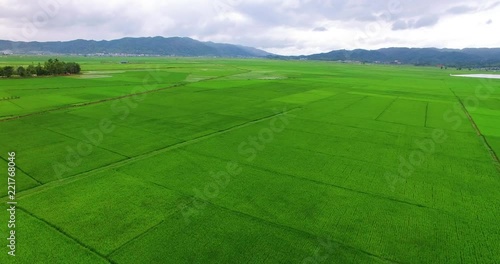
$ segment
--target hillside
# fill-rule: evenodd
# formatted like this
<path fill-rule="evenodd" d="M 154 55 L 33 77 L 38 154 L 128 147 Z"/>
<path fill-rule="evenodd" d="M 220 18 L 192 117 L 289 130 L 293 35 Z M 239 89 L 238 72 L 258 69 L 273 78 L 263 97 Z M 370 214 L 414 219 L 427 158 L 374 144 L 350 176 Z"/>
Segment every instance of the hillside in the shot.
<path fill-rule="evenodd" d="M 77 40 L 62 42 L 16 42 L 4 40 L 0 40 L 0 52 L 20 54 L 96 54 L 100 53 L 111 54 L 150 55 L 176 56 L 191 57 L 204 56 L 227 57 L 263 57 L 271 54 L 258 49 L 236 45 L 215 43 L 211 42 L 203 42 L 184 37 L 173 37 L 169 38 L 159 37 L 145 37 L 143 38 L 125 38 L 107 41 L 83 40 Z"/>
<path fill-rule="evenodd" d="M 385 48 L 377 50 L 366 50 L 362 49 L 348 50 L 335 50 L 325 53 L 297 56 L 287 56 L 275 55 L 259 49 L 244 46 L 211 42 L 204 42 L 185 37 L 142 37 L 140 38 L 125 38 L 114 40 L 103 40 L 99 41 L 91 40 L 81 40 L 49 42 L 16 42 L 5 40 L 0 40 L 0 53 L 29 54 L 67 54 L 92 55 L 99 54 L 165 56 L 194 57 L 264 57 L 278 59 L 300 59 L 334 61 L 355 61 L 371 63 L 396 63 L 418 65 L 444 65 L 454 67 L 500 67 L 500 48 L 441 49 L 433 48 Z"/>
<path fill-rule="evenodd" d="M 399 62 L 403 64 L 424 65 L 434 65 L 441 64 L 451 66 L 467 67 L 478 66 L 500 66 L 500 48 L 489 49 L 485 48 L 477 49 L 464 49 L 460 50 L 456 49 L 417 48 L 416 48 L 386 48 L 377 50 L 365 50 L 361 49 L 351 50 L 336 50 L 326 53 L 315 54 L 306 56 L 286 57 L 273 57 L 278 58 L 289 58 L 332 61 L 345 60 L 375 63 L 373 62 L 386 63 L 390 63 Z"/>

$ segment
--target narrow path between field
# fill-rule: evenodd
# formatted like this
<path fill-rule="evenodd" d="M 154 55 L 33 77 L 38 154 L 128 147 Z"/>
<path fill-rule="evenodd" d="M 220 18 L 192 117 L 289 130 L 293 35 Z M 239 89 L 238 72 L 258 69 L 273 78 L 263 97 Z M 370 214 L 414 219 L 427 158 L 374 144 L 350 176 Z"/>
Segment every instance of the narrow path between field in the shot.
<path fill-rule="evenodd" d="M 495 166 L 500 172 L 500 160 L 498 156 L 494 150 L 488 142 L 486 138 L 482 133 L 470 114 L 465 105 L 459 96 L 457 96 L 455 92 L 449 87 L 450 91 L 454 94 L 461 106 L 465 114 L 476 132 L 476 134 L 480 137 L 483 142 L 485 147 L 490 154 L 493 160 Z"/>

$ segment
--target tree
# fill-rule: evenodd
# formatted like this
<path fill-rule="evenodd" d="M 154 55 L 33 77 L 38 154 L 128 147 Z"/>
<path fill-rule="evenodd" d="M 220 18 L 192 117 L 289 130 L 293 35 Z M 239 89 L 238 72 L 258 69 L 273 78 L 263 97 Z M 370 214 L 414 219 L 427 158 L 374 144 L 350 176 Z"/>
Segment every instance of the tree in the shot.
<path fill-rule="evenodd" d="M 65 63 L 60 61 L 57 59 L 49 59 L 48 61 L 44 63 L 44 68 L 47 72 L 47 74 L 53 75 L 57 75 L 64 74 L 65 72 Z"/>
<path fill-rule="evenodd" d="M 39 63 L 38 64 L 35 68 L 36 75 L 39 76 L 47 75 L 47 73 L 44 67 Z"/>
<path fill-rule="evenodd" d="M 34 75 L 35 73 L 36 75 L 36 69 L 34 65 L 32 64 L 30 65 L 26 68 L 26 75 L 30 77 Z"/>
<path fill-rule="evenodd" d="M 14 73 L 22 77 L 30 77 L 35 74 L 38 76 L 52 75 L 71 74 L 76 74 L 80 73 L 81 69 L 80 65 L 75 62 L 70 62 L 66 63 L 57 59 L 48 59 L 43 65 L 39 62 L 36 66 L 33 64 L 26 66 L 28 67 L 20 66 L 16 68 L 10 66 L 0 67 L 0 76 L 11 77 Z"/>
<path fill-rule="evenodd" d="M 11 66 L 8 66 L 4 67 L 4 76 L 8 78 L 12 76 L 14 72 L 14 68 Z"/>
<path fill-rule="evenodd" d="M 81 72 L 80 65 L 77 63 L 73 62 L 69 62 L 65 64 L 65 73 L 73 74 L 77 74 Z"/>
<path fill-rule="evenodd" d="M 18 75 L 21 77 L 25 77 L 26 75 L 26 70 L 23 66 L 19 66 L 16 71 L 17 72 L 17 76 Z"/>
<path fill-rule="evenodd" d="M 53 73 L 53 75 L 57 75 L 64 74 L 65 72 L 65 63 L 60 61 L 57 59 L 54 60 Z"/>
<path fill-rule="evenodd" d="M 49 74 L 54 75 L 55 73 L 55 64 L 53 60 L 51 59 L 50 59 L 44 63 L 44 67 L 43 67 L 46 72 L 46 74 Z"/>

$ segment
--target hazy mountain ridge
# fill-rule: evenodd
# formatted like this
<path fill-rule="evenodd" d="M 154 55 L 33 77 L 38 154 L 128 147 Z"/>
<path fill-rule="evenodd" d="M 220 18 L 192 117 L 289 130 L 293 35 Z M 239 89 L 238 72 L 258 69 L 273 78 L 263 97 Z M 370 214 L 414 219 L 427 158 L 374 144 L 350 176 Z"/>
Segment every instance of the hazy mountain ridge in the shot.
<path fill-rule="evenodd" d="M 132 38 L 128 37 L 120 39 L 106 41 L 82 40 L 43 42 L 19 42 L 0 40 L 0 52 L 19 54 L 113 54 L 174 56 L 187 57 L 264 57 L 278 59 L 301 59 L 335 61 L 355 61 L 371 63 L 395 63 L 419 65 L 441 65 L 463 67 L 500 67 L 500 48 L 472 48 L 460 49 L 414 48 L 385 48 L 377 50 L 366 50 L 362 49 L 348 50 L 334 50 L 329 52 L 302 56 L 287 56 L 275 55 L 259 49 L 238 45 L 210 42 L 203 42 L 185 37 L 150 37 Z"/>
<path fill-rule="evenodd" d="M 308 59 L 311 60 L 342 61 L 355 61 L 373 63 L 395 63 L 419 65 L 438 65 L 440 64 L 450 66 L 468 67 L 477 66 L 487 66 L 491 67 L 496 66 L 500 66 L 500 48 L 483 48 L 451 49 L 423 48 L 386 48 L 377 50 L 365 50 L 361 49 L 351 50 L 335 50 L 330 52 L 324 53 L 300 56 L 270 56 L 276 58 Z"/>
<path fill-rule="evenodd" d="M 107 41 L 83 40 L 48 42 L 19 42 L 0 40 L 0 51 L 18 54 L 96 54 L 100 53 L 111 54 L 151 55 L 153 55 L 194 57 L 199 56 L 234 57 L 264 57 L 272 54 L 258 49 L 236 45 L 210 42 L 203 42 L 185 37 L 172 37 L 168 38 L 160 37 L 143 37 L 141 38 L 125 38 Z"/>

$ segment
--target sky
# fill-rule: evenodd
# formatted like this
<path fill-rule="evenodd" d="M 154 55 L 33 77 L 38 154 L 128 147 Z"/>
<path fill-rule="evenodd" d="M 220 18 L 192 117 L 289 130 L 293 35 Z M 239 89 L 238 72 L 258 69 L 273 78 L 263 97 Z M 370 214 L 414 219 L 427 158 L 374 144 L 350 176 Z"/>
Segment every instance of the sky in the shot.
<path fill-rule="evenodd" d="M 0 39 L 19 41 L 64 41 L 78 39 L 108 40 L 129 37 L 175 36 L 190 37 L 199 40 L 245 45 L 263 49 L 269 52 L 284 55 L 296 55 L 317 53 L 340 49 L 375 49 L 389 47 L 426 47 L 449 48 L 484 47 L 500 47 L 500 0 L 467 1 L 457 0 L 268 0 L 148 0 L 141 1 L 117 0 L 36 0 L 30 1 L 0 0 Z"/>

